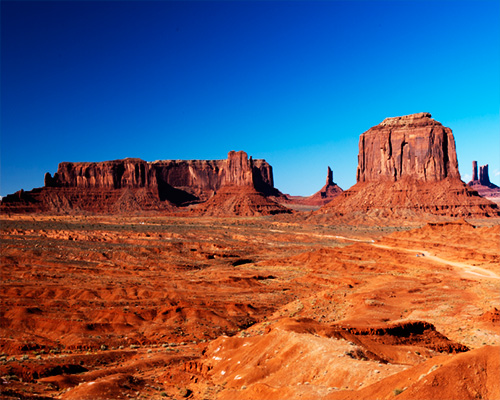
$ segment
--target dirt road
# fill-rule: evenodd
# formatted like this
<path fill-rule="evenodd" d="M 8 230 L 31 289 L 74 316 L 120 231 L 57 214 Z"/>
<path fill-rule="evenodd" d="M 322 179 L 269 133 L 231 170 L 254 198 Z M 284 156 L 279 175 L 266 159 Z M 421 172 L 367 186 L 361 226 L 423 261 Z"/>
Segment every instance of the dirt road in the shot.
<path fill-rule="evenodd" d="M 500 276 L 493 272 L 483 268 L 471 265 L 461 262 L 453 261 L 449 260 L 433 255 L 429 252 L 424 250 L 410 249 L 373 243 L 372 245 L 379 248 L 390 249 L 415 253 L 416 256 L 421 255 L 427 258 L 437 262 L 443 264 L 449 265 L 461 269 L 465 273 L 470 274 L 482 278 L 496 279 L 500 279 Z"/>

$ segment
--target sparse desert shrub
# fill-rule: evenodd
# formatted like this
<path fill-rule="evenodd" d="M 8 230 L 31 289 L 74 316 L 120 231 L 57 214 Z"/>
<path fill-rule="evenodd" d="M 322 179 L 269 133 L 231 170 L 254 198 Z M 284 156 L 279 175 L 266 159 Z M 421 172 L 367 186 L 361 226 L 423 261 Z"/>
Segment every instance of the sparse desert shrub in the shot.
<path fill-rule="evenodd" d="M 179 395 L 182 397 L 188 397 L 192 392 L 192 391 L 186 388 L 181 388 L 179 391 Z"/>

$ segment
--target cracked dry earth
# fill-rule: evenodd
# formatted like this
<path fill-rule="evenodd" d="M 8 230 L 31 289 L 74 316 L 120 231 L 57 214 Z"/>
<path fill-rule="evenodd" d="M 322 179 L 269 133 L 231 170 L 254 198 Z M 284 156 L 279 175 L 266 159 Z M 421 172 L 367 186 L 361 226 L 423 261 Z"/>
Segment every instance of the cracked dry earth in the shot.
<path fill-rule="evenodd" d="M 486 220 L 474 226 L 464 221 L 407 226 L 377 227 L 330 224 L 317 225 L 275 217 L 243 218 L 218 218 L 41 216 L 1 217 L 1 286 L 0 391 L 3 399 L 394 399 L 500 399 L 500 306 L 499 292 L 500 258 L 500 221 Z"/>

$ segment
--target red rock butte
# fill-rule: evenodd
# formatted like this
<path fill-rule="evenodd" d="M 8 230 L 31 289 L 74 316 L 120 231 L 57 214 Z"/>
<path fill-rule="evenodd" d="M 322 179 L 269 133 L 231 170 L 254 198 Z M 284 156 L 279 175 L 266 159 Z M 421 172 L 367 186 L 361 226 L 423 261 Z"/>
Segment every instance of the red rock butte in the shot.
<path fill-rule="evenodd" d="M 400 117 L 387 118 L 380 124 L 363 133 L 360 137 L 357 176 L 357 182 L 364 182 L 378 180 L 386 178 L 396 181 L 405 177 L 409 177 L 429 182 L 434 181 L 439 181 L 446 178 L 456 178 L 460 179 L 454 139 L 451 129 L 432 119 L 430 113 L 419 113 Z"/>
<path fill-rule="evenodd" d="M 144 187 L 161 191 L 167 186 L 182 190 L 198 200 L 206 200 L 215 192 L 223 186 L 235 185 L 240 186 L 252 186 L 264 192 L 274 192 L 272 167 L 264 160 L 254 160 L 242 151 L 230 151 L 226 160 L 165 160 L 148 162 L 135 158 L 102 162 L 60 163 L 57 171 L 52 178 L 48 172 L 45 177 L 45 187 L 56 187 L 101 188 L 109 189 L 134 188 Z"/>
<path fill-rule="evenodd" d="M 420 113 L 400 117 L 388 118 L 360 135 L 357 174 L 357 184 L 342 193 L 319 211 L 318 214 L 331 214 L 341 216 L 358 212 L 382 216 L 393 215 L 411 217 L 416 213 L 428 213 L 456 217 L 471 217 L 496 216 L 500 215 L 497 205 L 481 197 L 460 180 L 454 138 L 451 129 L 432 119 L 430 113 Z"/>

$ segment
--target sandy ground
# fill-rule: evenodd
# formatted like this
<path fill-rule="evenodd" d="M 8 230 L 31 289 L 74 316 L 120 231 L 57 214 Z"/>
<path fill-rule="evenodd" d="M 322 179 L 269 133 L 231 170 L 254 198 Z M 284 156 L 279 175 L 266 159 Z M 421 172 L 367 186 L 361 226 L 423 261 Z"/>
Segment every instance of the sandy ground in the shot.
<path fill-rule="evenodd" d="M 471 224 L 464 222 L 381 226 L 311 223 L 303 219 L 263 217 L 255 218 L 180 218 L 147 216 L 138 217 L 52 216 L 1 217 L 2 246 L 0 368 L 2 398 L 49 399 L 383 399 L 402 398 L 499 399 L 500 304 L 498 280 L 500 272 L 500 221 L 484 220 Z"/>

